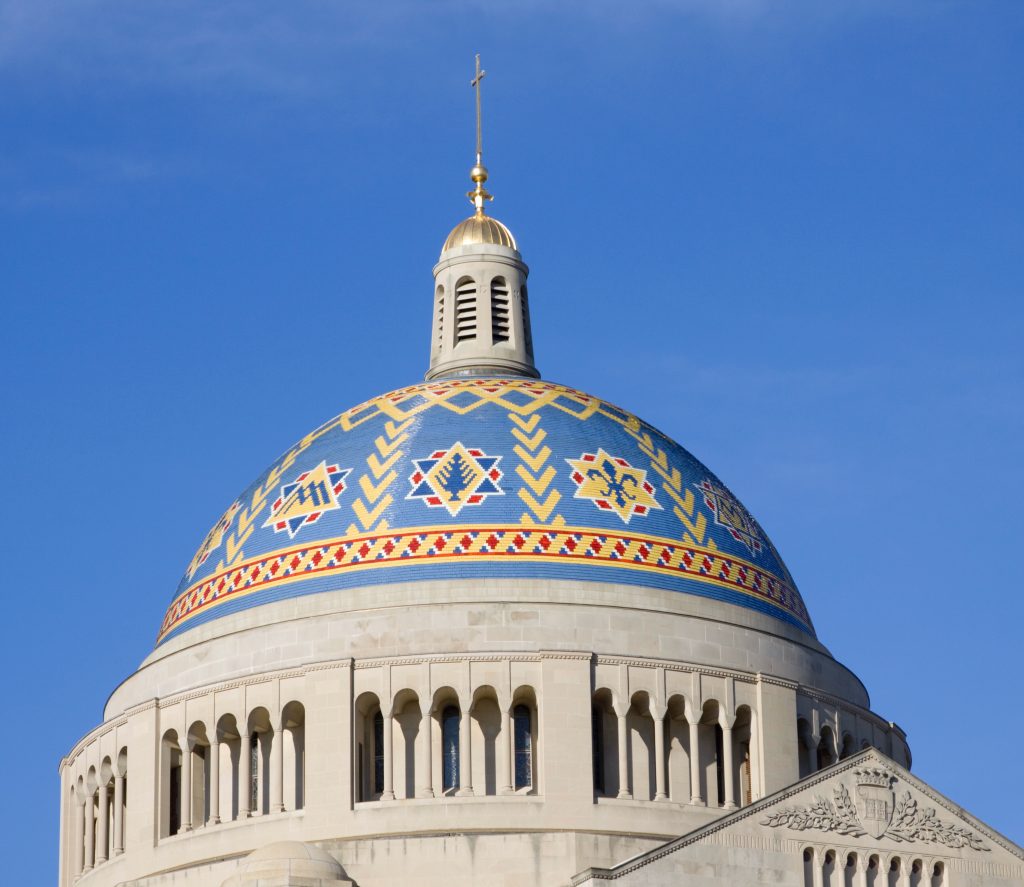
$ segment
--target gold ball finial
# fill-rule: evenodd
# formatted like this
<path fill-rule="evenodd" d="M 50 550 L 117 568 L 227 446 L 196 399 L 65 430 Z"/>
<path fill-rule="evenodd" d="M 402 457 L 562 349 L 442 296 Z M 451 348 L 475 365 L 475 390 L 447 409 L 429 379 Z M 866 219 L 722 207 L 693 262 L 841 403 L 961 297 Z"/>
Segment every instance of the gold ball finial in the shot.
<path fill-rule="evenodd" d="M 471 168 L 470 173 L 471 180 L 476 183 L 484 183 L 488 178 L 488 171 L 482 164 L 478 163 Z"/>

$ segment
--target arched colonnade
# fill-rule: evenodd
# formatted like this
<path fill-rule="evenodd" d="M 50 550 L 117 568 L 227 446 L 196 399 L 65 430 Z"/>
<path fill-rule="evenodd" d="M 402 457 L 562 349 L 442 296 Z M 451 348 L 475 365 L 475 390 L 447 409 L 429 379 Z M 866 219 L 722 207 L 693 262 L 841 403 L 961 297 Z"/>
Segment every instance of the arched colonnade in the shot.
<path fill-rule="evenodd" d="M 598 688 L 592 695 L 592 746 L 594 790 L 596 796 L 696 804 L 731 809 L 748 804 L 755 798 L 756 770 L 755 714 L 749 705 L 739 705 L 731 715 L 718 699 L 706 699 L 698 709 L 683 694 L 673 694 L 661 705 L 647 691 L 635 691 L 628 700 L 620 700 L 609 687 Z"/>
<path fill-rule="evenodd" d="M 521 685 L 510 694 L 500 692 L 490 685 L 479 685 L 470 693 L 461 695 L 452 685 L 444 685 L 426 697 L 412 688 L 401 689 L 382 700 L 379 692 L 365 691 L 356 698 L 354 717 L 354 793 L 356 802 L 388 801 L 445 796 L 481 796 L 520 793 L 538 794 L 538 698 L 533 686 Z"/>
<path fill-rule="evenodd" d="M 266 707 L 256 706 L 243 719 L 231 713 L 222 714 L 210 727 L 201 720 L 193 721 L 183 735 L 173 728 L 164 731 L 161 742 L 160 771 L 160 836 L 166 837 L 239 819 L 303 808 L 305 791 L 305 709 L 302 703 L 294 701 L 283 706 L 278 716 L 272 717 Z"/>
<path fill-rule="evenodd" d="M 72 815 L 72 863 L 76 878 L 124 852 L 127 802 L 127 775 L 128 757 L 127 748 L 122 748 L 113 760 L 108 756 L 103 759 L 99 767 L 91 766 L 85 776 L 80 776 L 71 788 L 67 806 Z"/>
<path fill-rule="evenodd" d="M 941 860 L 929 859 L 898 853 L 852 851 L 834 848 L 806 846 L 802 851 L 803 861 L 804 887 L 946 887 L 946 863 Z"/>

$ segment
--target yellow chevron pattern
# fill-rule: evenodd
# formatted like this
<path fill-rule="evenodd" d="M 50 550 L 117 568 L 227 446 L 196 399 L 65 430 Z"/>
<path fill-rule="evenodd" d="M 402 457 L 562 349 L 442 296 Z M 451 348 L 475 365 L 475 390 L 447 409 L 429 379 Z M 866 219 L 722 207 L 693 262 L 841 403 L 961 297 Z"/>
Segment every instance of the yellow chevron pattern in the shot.
<path fill-rule="evenodd" d="M 440 407 L 459 415 L 465 415 L 487 404 L 493 404 L 517 416 L 532 416 L 545 407 L 551 407 L 585 421 L 597 412 L 605 412 L 609 405 L 585 393 L 563 386 L 537 380 L 517 379 L 495 379 L 491 380 L 447 380 L 416 385 L 376 397 L 343 413 L 325 427 L 336 425 L 347 431 L 382 415 L 394 421 L 402 422 L 434 407 Z M 619 420 L 616 407 L 608 414 Z"/>
<path fill-rule="evenodd" d="M 694 517 L 696 498 L 690 489 L 684 489 L 682 475 L 677 468 L 670 466 L 667 453 L 656 445 L 650 434 L 641 430 L 638 422 L 636 428 L 626 427 L 627 432 L 637 440 L 639 449 L 650 458 L 652 469 L 662 478 L 662 488 L 674 503 L 673 512 L 687 529 L 683 534 L 683 540 L 715 550 L 716 546 L 713 539 L 706 538 L 708 524 L 705 515 L 698 511 Z"/>
<path fill-rule="evenodd" d="M 282 476 L 291 466 L 300 453 L 309 445 L 305 438 L 286 454 L 279 464 L 270 471 L 265 481 L 254 492 L 247 507 L 240 510 L 234 534 L 229 534 L 225 542 L 225 557 L 218 564 L 218 571 L 230 566 L 241 560 L 244 556 L 243 546 L 256 528 L 256 519 L 267 503 L 271 495 L 277 490 Z"/>
<path fill-rule="evenodd" d="M 521 515 L 520 522 L 525 524 L 547 523 L 562 496 L 557 489 L 549 489 L 556 476 L 556 469 L 547 463 L 552 453 L 550 447 L 543 444 L 548 432 L 539 427 L 541 415 L 535 412 L 527 419 L 511 411 L 508 416 L 513 424 L 512 435 L 518 442 L 512 450 L 522 462 L 514 470 L 526 486 L 519 489 L 518 495 L 529 510 Z M 564 526 L 564 517 L 557 515 L 549 522 L 556 526 Z"/>
<path fill-rule="evenodd" d="M 353 536 L 365 531 L 382 531 L 388 529 L 388 522 L 380 517 L 393 501 L 393 496 L 386 491 L 398 476 L 394 468 L 404 455 L 401 445 L 408 439 L 407 429 L 412 422 L 411 418 L 403 422 L 386 421 L 384 427 L 384 433 L 376 437 L 374 443 L 376 451 L 371 453 L 367 459 L 368 472 L 360 477 L 358 485 L 362 495 L 353 501 L 352 508 L 358 522 L 350 524 L 347 530 L 348 535 Z"/>

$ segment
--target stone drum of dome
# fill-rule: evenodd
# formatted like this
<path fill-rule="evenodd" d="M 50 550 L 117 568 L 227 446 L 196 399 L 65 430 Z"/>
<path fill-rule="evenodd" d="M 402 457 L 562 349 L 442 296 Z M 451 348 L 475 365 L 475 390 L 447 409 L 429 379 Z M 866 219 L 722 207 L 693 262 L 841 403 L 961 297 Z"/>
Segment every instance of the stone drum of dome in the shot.
<path fill-rule="evenodd" d="M 326 591 L 438 578 L 489 579 L 544 578 L 629 584 L 712 598 L 768 614 L 814 635 L 808 612 L 782 560 L 761 527 L 718 478 L 686 450 L 628 412 L 583 392 L 549 382 L 519 378 L 462 378 L 423 383 L 385 394 L 345 411 L 300 440 L 237 498 L 207 535 L 183 577 L 161 625 L 157 643 L 211 619 L 257 605 Z"/>

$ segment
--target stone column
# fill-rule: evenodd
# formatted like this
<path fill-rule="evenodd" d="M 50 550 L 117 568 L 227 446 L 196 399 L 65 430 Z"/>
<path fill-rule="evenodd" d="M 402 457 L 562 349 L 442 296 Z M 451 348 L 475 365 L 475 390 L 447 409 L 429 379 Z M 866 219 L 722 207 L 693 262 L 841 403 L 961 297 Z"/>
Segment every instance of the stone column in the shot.
<path fill-rule="evenodd" d="M 691 794 L 691 804 L 704 805 L 705 801 L 701 794 L 700 783 L 700 753 L 699 726 L 696 721 L 692 720 L 688 722 L 689 728 L 689 751 Z"/>
<path fill-rule="evenodd" d="M 248 818 L 251 814 L 251 789 L 252 775 L 251 771 L 252 741 L 251 734 L 243 728 L 240 740 L 239 767 L 240 774 L 239 778 L 238 819 Z"/>
<path fill-rule="evenodd" d="M 824 854 L 814 850 L 812 853 L 812 883 L 813 887 L 824 887 L 823 883 L 824 879 L 823 876 Z"/>
<path fill-rule="evenodd" d="M 208 824 L 212 825 L 220 823 L 220 744 L 219 737 L 215 729 L 209 746 L 210 762 L 210 812 Z"/>
<path fill-rule="evenodd" d="M 381 800 L 387 801 L 396 799 L 393 788 L 393 730 L 394 718 L 392 712 L 388 712 L 383 718 L 383 783 Z"/>
<path fill-rule="evenodd" d="M 270 755 L 270 780 L 269 809 L 270 813 L 279 813 L 284 811 L 283 796 L 283 741 L 284 733 L 279 720 L 277 727 L 272 736 Z"/>
<path fill-rule="evenodd" d="M 617 721 L 618 755 L 618 772 L 619 786 L 617 798 L 631 798 L 632 794 L 629 787 L 628 727 L 627 714 L 618 714 Z"/>
<path fill-rule="evenodd" d="M 459 767 L 459 788 L 456 794 L 460 796 L 472 796 L 474 792 L 472 782 L 471 717 L 468 708 L 463 708 L 461 715 L 459 744 L 460 748 Z"/>
<path fill-rule="evenodd" d="M 654 723 L 655 755 L 655 800 L 667 800 L 665 785 L 666 764 L 664 734 L 664 714 L 652 709 L 652 716 Z"/>
<path fill-rule="evenodd" d="M 124 776 L 116 775 L 114 781 L 113 839 L 113 855 L 118 856 L 124 852 Z"/>
<path fill-rule="evenodd" d="M 856 858 L 855 883 L 856 887 L 868 887 L 868 873 L 870 861 L 870 857 L 859 853 Z"/>
<path fill-rule="evenodd" d="M 73 867 L 75 880 L 83 873 L 85 857 L 85 834 L 86 830 L 85 821 L 87 810 L 84 798 L 80 799 L 76 797 L 76 802 L 80 808 L 76 816 L 73 829 L 74 851 Z"/>
<path fill-rule="evenodd" d="M 88 794 L 85 799 L 84 810 L 84 859 L 83 874 L 91 871 L 94 867 L 95 837 L 95 820 L 93 806 L 93 794 Z"/>
<path fill-rule="evenodd" d="M 189 743 L 186 739 L 182 755 L 182 761 L 180 773 L 181 782 L 180 799 L 180 832 L 192 831 L 192 751 Z"/>
<path fill-rule="evenodd" d="M 735 802 L 734 769 L 733 771 L 734 757 L 732 731 L 732 727 L 722 727 L 723 745 L 724 792 L 725 796 L 723 806 L 727 809 L 735 809 L 737 806 Z"/>
<path fill-rule="evenodd" d="M 432 766 L 432 752 L 431 748 L 433 719 L 430 711 L 426 710 L 422 716 L 420 729 L 421 737 L 420 747 L 421 751 L 419 768 L 420 772 L 420 787 L 417 792 L 417 797 L 428 798 L 434 798 Z"/>
<path fill-rule="evenodd" d="M 498 741 L 497 780 L 499 794 L 510 794 L 515 791 L 512 767 L 515 757 L 514 738 L 511 718 L 509 709 L 503 705 L 501 715 L 501 730 Z"/>
<path fill-rule="evenodd" d="M 98 786 L 98 802 L 96 852 L 96 865 L 108 860 L 108 810 L 109 792 L 107 784 Z"/>

